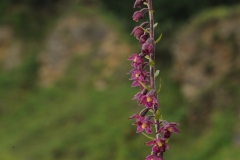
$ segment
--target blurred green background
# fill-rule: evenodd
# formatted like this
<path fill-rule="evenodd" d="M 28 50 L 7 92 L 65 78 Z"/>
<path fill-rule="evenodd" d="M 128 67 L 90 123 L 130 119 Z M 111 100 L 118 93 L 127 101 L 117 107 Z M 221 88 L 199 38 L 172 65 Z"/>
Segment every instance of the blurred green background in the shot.
<path fill-rule="evenodd" d="M 132 21 L 133 7 L 134 0 L 125 0 L 119 1 L 102 0 L 0 0 L 0 160 L 106 160 L 110 159 L 119 160 L 140 160 L 150 153 L 151 149 L 143 144 L 149 140 L 142 135 L 134 133 L 136 129 L 127 118 L 143 108 L 131 99 L 139 90 L 130 86 L 129 77 L 126 73 L 131 69 L 130 62 L 126 60 L 129 55 L 140 51 L 137 41 L 130 35 L 132 28 L 139 24 Z M 181 1 L 165 0 L 153 0 L 155 19 L 158 24 L 156 31 L 156 36 L 163 32 L 163 38 L 157 46 L 156 57 L 157 66 L 161 71 L 157 81 L 162 80 L 162 88 L 159 98 L 164 118 L 170 122 L 174 121 L 180 123 L 181 134 L 173 135 L 169 143 L 171 149 L 164 154 L 165 160 L 240 160 L 240 98 L 240 7 L 239 0 L 185 0 Z M 147 20 L 147 16 L 142 20 Z"/>

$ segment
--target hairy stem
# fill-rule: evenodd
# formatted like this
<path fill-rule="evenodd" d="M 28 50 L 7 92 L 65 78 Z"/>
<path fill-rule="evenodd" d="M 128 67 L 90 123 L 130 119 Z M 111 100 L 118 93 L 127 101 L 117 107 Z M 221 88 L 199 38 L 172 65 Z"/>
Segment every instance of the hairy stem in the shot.
<path fill-rule="evenodd" d="M 153 13 L 152 0 L 147 0 L 149 12 L 150 29 L 150 38 L 154 39 L 154 18 Z M 155 70 L 154 66 L 151 66 L 150 64 L 150 85 L 152 89 L 156 90 L 155 79 L 155 75 L 154 77 Z M 157 133 L 160 127 L 160 123 L 159 120 L 155 119 L 155 125 L 156 133 Z M 151 58 L 154 62 L 155 60 L 155 44 L 153 44 L 154 46 L 152 54 L 150 54 L 150 60 Z M 154 109 L 154 114 L 156 115 L 157 110 L 158 112 L 158 107 L 155 106 Z M 156 134 L 156 139 L 159 139 L 161 137 L 160 133 L 158 134 Z M 163 152 L 161 152 L 159 156 L 163 158 Z"/>
<path fill-rule="evenodd" d="M 149 17 L 150 23 L 150 38 L 154 39 L 154 22 L 153 11 L 152 4 L 152 0 L 148 0 Z M 155 78 L 154 76 L 155 70 L 153 66 L 150 66 L 150 82 L 151 88 L 155 90 Z M 153 52 L 154 53 L 150 54 L 150 60 L 151 58 L 154 62 L 155 60 L 155 45 L 153 51 Z"/>

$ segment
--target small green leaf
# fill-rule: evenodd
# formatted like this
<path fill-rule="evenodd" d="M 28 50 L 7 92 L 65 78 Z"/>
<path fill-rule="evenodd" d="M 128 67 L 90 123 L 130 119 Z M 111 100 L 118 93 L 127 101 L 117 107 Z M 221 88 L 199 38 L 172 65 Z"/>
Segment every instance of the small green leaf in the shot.
<path fill-rule="evenodd" d="M 157 94 L 159 94 L 161 90 L 161 77 L 160 79 L 159 90 L 158 88 Z"/>
<path fill-rule="evenodd" d="M 150 60 L 150 59 L 149 55 L 146 55 L 145 58 L 149 60 Z"/>
<path fill-rule="evenodd" d="M 149 34 L 150 34 L 150 32 L 144 28 L 140 26 L 140 28 L 144 30 L 144 32 L 145 32 Z"/>
<path fill-rule="evenodd" d="M 167 144 L 169 142 L 169 138 L 167 138 L 166 141 Z"/>
<path fill-rule="evenodd" d="M 155 27 L 153 28 L 157 27 L 158 23 L 155 23 L 153 27 Z"/>
<path fill-rule="evenodd" d="M 146 55 L 145 58 L 149 60 L 149 65 L 153 67 L 155 66 L 155 62 L 148 56 L 150 55 Z"/>
<path fill-rule="evenodd" d="M 161 33 L 159 37 L 155 42 L 155 44 L 159 42 L 161 40 L 162 36 L 162 35 Z"/>
<path fill-rule="evenodd" d="M 153 60 L 149 60 L 151 61 L 149 62 L 150 66 L 154 67 L 155 66 L 155 62 Z"/>
<path fill-rule="evenodd" d="M 151 90 L 151 88 L 142 82 L 140 80 L 139 82 L 145 89 L 150 90 Z"/>
<path fill-rule="evenodd" d="M 142 132 L 143 135 L 152 140 L 155 140 L 155 138 L 148 135 Z"/>
<path fill-rule="evenodd" d="M 159 74 L 160 72 L 158 69 L 154 74 L 155 79 Z"/>
<path fill-rule="evenodd" d="M 149 112 L 154 113 L 153 110 L 150 109 Z"/>
<path fill-rule="evenodd" d="M 159 120 L 162 121 L 163 119 L 162 113 Z"/>
<path fill-rule="evenodd" d="M 156 120 L 159 120 L 161 116 L 160 110 L 157 110 L 155 117 Z"/>

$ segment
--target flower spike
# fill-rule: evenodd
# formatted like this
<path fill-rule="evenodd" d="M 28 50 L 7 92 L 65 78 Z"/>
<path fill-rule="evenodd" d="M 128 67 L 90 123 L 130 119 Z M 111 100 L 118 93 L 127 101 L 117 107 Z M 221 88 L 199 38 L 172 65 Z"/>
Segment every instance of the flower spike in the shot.
<path fill-rule="evenodd" d="M 152 146 L 151 153 L 147 156 L 146 156 L 145 160 L 164 160 L 163 154 L 169 147 L 167 143 L 172 133 L 180 133 L 176 126 L 179 124 L 172 122 L 168 123 L 167 121 L 163 119 L 162 113 L 160 110 L 161 108 L 158 101 L 158 95 L 160 92 L 161 86 L 161 82 L 158 90 L 156 91 L 155 79 L 159 74 L 161 70 L 155 70 L 156 65 L 155 56 L 155 45 L 162 39 L 162 33 L 159 37 L 155 42 L 154 31 L 158 24 L 159 23 L 154 23 L 153 9 L 152 0 L 135 0 L 134 8 L 142 8 L 143 5 L 146 5 L 147 7 L 133 13 L 132 19 L 137 22 L 142 19 L 148 11 L 149 17 L 149 21 L 144 22 L 134 28 L 131 34 L 137 39 L 139 44 L 141 48 L 141 53 L 137 54 L 137 53 L 132 54 L 128 59 L 130 61 L 133 68 L 129 73 L 131 75 L 130 79 L 132 82 L 132 87 L 136 87 L 139 86 L 140 90 L 133 98 L 133 100 L 137 100 L 138 104 L 139 105 L 144 107 L 139 114 L 132 115 L 129 119 L 135 119 L 135 123 L 132 124 L 137 126 L 136 132 L 139 133 L 140 132 L 152 141 L 144 143 L 148 146 Z M 155 126 L 155 134 L 154 132 L 155 138 L 150 135 L 153 132 L 152 127 Z M 148 65 L 149 69 L 146 69 Z"/>

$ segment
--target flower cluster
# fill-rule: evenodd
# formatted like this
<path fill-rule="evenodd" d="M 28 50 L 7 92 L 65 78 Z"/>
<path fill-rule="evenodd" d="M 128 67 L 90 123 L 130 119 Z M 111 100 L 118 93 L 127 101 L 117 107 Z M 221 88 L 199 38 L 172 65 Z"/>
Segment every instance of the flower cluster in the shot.
<path fill-rule="evenodd" d="M 172 122 L 168 122 L 162 118 L 162 115 L 160 111 L 160 106 L 157 97 L 158 93 L 155 88 L 155 79 L 159 71 L 155 71 L 155 54 L 155 44 L 161 40 L 161 35 L 155 42 L 154 37 L 154 29 L 157 24 L 154 24 L 152 2 L 152 0 L 136 0 L 133 7 L 136 8 L 141 8 L 140 10 L 135 12 L 132 17 L 134 21 L 138 22 L 140 20 L 148 13 L 149 15 L 149 22 L 144 22 L 134 28 L 131 34 L 139 41 L 139 45 L 141 48 L 141 52 L 130 55 L 128 59 L 130 61 L 133 68 L 129 73 L 131 76 L 130 80 L 132 80 L 132 87 L 139 87 L 140 91 L 132 99 L 137 100 L 138 104 L 144 107 L 140 113 L 132 115 L 129 119 L 135 119 L 135 123 L 132 123 L 137 126 L 136 133 L 145 132 L 144 135 L 145 135 L 152 140 L 144 144 L 152 147 L 151 154 L 147 156 L 145 160 L 163 160 L 163 154 L 169 147 L 167 143 L 172 133 L 179 133 L 179 130 L 175 127 L 179 124 Z M 152 127 L 155 127 L 155 137 L 151 137 L 150 134 L 152 134 Z M 143 8 L 144 5 L 147 8 Z"/>

